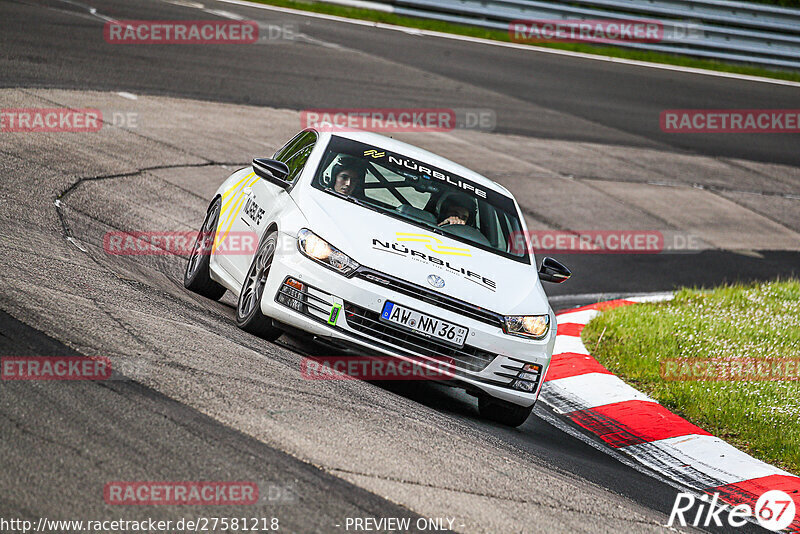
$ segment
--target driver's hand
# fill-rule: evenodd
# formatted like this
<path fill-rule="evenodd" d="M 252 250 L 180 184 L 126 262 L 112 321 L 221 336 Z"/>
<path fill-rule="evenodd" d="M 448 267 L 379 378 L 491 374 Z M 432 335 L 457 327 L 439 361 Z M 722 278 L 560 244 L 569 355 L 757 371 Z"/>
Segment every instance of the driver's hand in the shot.
<path fill-rule="evenodd" d="M 438 226 L 449 225 L 455 224 L 462 225 L 466 224 L 466 222 L 462 219 L 456 216 L 451 216 L 441 222 Z"/>

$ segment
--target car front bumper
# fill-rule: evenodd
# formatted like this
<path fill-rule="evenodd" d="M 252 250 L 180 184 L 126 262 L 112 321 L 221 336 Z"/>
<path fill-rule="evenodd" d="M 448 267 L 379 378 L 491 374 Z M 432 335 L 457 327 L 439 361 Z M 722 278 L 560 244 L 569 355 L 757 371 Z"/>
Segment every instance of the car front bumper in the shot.
<path fill-rule="evenodd" d="M 404 292 L 359 276 L 348 278 L 302 255 L 298 249 L 296 236 L 279 232 L 279 240 L 261 303 L 262 313 L 277 321 L 332 342 L 349 347 L 367 355 L 387 355 L 438 371 L 442 369 L 441 362 L 443 358 L 454 363 L 452 380 L 448 380 L 449 385 L 456 385 L 476 394 L 482 393 L 522 406 L 532 406 L 538 397 L 551 358 L 555 340 L 556 318 L 550 310 L 551 329 L 547 337 L 539 342 L 505 334 L 500 327 L 417 298 L 406 287 Z M 401 330 L 380 320 L 379 316 L 386 300 L 470 329 L 463 348 L 458 348 Z M 524 381 L 536 383 L 531 392 L 513 388 L 518 373 L 525 363 L 539 365 L 538 378 Z M 303 299 L 299 310 L 277 299 L 282 292 Z M 288 290 L 285 281 L 290 277 L 305 285 L 303 296 Z M 330 313 L 334 307 L 341 307 L 334 321 Z"/>

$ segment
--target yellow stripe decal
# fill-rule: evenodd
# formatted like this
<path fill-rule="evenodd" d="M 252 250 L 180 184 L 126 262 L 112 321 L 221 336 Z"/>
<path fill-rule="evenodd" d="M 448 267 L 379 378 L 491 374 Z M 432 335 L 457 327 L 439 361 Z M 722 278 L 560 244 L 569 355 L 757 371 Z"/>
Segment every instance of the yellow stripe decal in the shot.
<path fill-rule="evenodd" d="M 443 241 L 436 237 L 423 234 L 408 233 L 402 232 L 396 232 L 397 242 L 420 242 L 427 243 L 426 248 L 431 251 L 441 254 L 461 256 L 471 256 L 470 249 L 447 246 L 442 245 Z"/>
<path fill-rule="evenodd" d="M 243 207 L 242 201 L 244 200 L 244 188 L 254 185 L 261 178 L 256 176 L 253 181 L 246 184 L 236 196 L 231 198 L 228 202 L 231 202 L 235 198 L 236 200 L 226 219 L 219 225 L 221 227 L 228 223 L 227 227 L 221 238 L 218 231 L 215 241 L 214 250 L 216 251 L 221 244 L 223 243 L 229 232 L 235 219 L 239 212 L 241 207 Z M 246 178 L 249 178 L 255 174 L 252 174 Z"/>
<path fill-rule="evenodd" d="M 401 232 L 397 232 L 398 241 L 419 242 L 429 242 L 432 240 L 438 243 L 442 243 L 441 240 L 433 236 L 429 236 L 421 234 L 405 233 Z"/>
<path fill-rule="evenodd" d="M 245 182 L 256 173 L 252 173 L 246 176 L 225 193 L 222 198 L 224 200 L 228 195 L 232 195 L 222 206 L 220 214 L 224 214 L 232 200 L 238 197 L 238 194 L 233 193 L 240 193 L 246 186 Z"/>
<path fill-rule="evenodd" d="M 461 256 L 472 256 L 468 249 L 464 249 L 452 247 L 441 247 L 435 248 L 429 244 L 425 247 L 430 250 L 441 254 Z M 443 250 L 448 249 L 450 250 Z"/>
<path fill-rule="evenodd" d="M 238 199 L 234 205 L 226 222 L 229 221 L 228 225 L 222 237 L 219 237 L 219 233 L 217 233 L 218 240 L 214 247 L 215 251 L 224 241 L 227 236 L 238 212 L 240 206 L 245 195 L 240 195 Z"/>

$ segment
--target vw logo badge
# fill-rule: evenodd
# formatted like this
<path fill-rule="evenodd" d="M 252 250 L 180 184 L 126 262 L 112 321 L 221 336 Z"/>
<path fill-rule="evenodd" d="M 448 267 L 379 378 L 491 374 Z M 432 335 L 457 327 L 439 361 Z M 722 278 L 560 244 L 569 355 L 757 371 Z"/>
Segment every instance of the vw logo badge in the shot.
<path fill-rule="evenodd" d="M 445 282 L 444 279 L 436 275 L 432 274 L 427 277 L 427 279 L 428 283 L 432 286 L 436 288 L 441 288 L 445 286 Z"/>

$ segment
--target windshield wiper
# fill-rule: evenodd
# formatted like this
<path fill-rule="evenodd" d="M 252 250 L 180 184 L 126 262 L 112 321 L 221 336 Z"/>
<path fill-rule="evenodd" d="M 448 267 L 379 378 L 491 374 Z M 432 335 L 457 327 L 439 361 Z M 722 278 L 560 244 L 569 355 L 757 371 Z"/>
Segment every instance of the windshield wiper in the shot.
<path fill-rule="evenodd" d="M 428 221 L 416 221 L 414 222 L 419 222 L 425 226 L 427 228 L 434 233 L 441 235 L 449 235 L 447 234 L 442 229 L 442 228 L 435 224 L 427 222 Z M 406 220 L 410 220 L 405 218 L 404 218 Z"/>
<path fill-rule="evenodd" d="M 374 209 L 372 206 L 354 197 L 342 193 L 334 190 L 334 189 L 329 187 L 324 189 L 324 191 L 340 198 L 348 201 L 360 206 L 370 209 Z"/>

